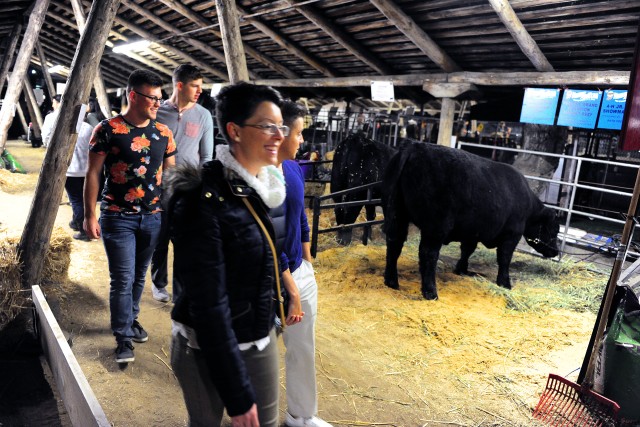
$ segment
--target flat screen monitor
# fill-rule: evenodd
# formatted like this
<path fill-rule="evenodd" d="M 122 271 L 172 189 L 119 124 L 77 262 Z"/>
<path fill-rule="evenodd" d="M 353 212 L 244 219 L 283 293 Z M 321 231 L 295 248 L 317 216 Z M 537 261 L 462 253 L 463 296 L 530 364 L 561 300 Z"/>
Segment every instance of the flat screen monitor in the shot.
<path fill-rule="evenodd" d="M 557 125 L 562 126 L 571 126 L 581 128 L 594 129 L 602 96 L 602 91 L 566 89 L 564 92 L 559 114 L 558 116 Z"/>
<path fill-rule="evenodd" d="M 605 90 L 599 116 L 597 127 L 603 129 L 621 130 L 624 113 L 627 97 L 627 90 Z"/>
<path fill-rule="evenodd" d="M 559 96 L 560 89 L 538 88 L 526 88 L 521 111 L 520 122 L 550 125 L 554 124 L 555 117 Z"/>

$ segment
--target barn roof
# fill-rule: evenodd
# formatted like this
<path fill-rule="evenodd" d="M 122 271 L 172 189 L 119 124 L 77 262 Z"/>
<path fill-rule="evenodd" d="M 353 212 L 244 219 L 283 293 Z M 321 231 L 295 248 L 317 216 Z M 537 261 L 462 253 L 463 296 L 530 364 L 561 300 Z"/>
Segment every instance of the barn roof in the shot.
<path fill-rule="evenodd" d="M 640 16 L 640 0 L 391 0 L 237 0 L 241 31 L 251 80 L 273 82 L 275 86 L 290 86 L 285 92 L 314 98 L 369 97 L 368 88 L 323 83 L 352 77 L 396 76 L 414 75 L 416 80 L 396 89 L 396 96 L 422 103 L 434 98 L 421 89 L 424 75 L 442 75 L 447 73 L 586 72 L 630 71 Z M 171 72 L 178 64 L 191 63 L 204 71 L 206 83 L 223 82 L 227 80 L 220 29 L 214 0 L 122 0 L 101 63 L 101 71 L 107 88 L 123 87 L 131 69 L 148 68 L 157 71 L 169 82 Z M 70 0 L 51 0 L 39 40 L 49 67 L 57 64 L 69 67 L 80 38 Z M 3 0 L 0 4 L 0 55 L 5 55 L 14 23 L 26 20 L 34 0 Z M 148 48 L 123 54 L 113 52 L 112 47 L 143 39 L 153 42 Z M 477 96 L 494 97 L 520 86 L 484 84 Z M 299 83 L 309 79 L 318 79 L 315 85 Z M 91 1 L 84 0 L 85 13 L 89 12 Z M 67 77 L 58 73 L 53 79 L 64 81 Z M 33 64 L 39 66 L 38 56 L 34 51 Z"/>

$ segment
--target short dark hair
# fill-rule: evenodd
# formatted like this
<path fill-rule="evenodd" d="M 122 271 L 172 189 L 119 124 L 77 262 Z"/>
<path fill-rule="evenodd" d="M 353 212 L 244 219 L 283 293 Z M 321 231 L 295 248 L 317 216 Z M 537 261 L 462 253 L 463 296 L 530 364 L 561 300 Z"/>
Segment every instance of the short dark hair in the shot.
<path fill-rule="evenodd" d="M 163 80 L 159 75 L 154 72 L 142 69 L 138 69 L 133 71 L 130 75 L 128 79 L 127 86 L 127 91 L 130 91 L 143 85 L 147 85 L 153 87 L 161 87 L 163 84 Z"/>
<path fill-rule="evenodd" d="M 61 102 L 61 99 L 62 95 L 60 94 L 56 94 L 53 98 L 55 101 L 60 102 Z"/>
<path fill-rule="evenodd" d="M 304 118 L 307 113 L 306 107 L 288 99 L 284 101 L 281 110 L 283 118 L 284 124 L 290 127 L 296 119 L 300 118 Z"/>
<path fill-rule="evenodd" d="M 178 82 L 187 83 L 191 81 L 203 78 L 201 71 L 197 67 L 187 64 L 182 64 L 177 67 L 174 71 L 172 77 L 172 81 L 175 86 Z"/>
<path fill-rule="evenodd" d="M 226 129 L 226 124 L 231 122 L 241 125 L 250 117 L 254 114 L 258 105 L 263 102 L 272 102 L 281 108 L 283 101 L 282 97 L 278 91 L 269 86 L 264 86 L 256 85 L 245 82 L 239 82 L 235 84 L 223 87 L 216 97 L 216 115 L 218 126 L 228 143 L 233 143 Z"/>

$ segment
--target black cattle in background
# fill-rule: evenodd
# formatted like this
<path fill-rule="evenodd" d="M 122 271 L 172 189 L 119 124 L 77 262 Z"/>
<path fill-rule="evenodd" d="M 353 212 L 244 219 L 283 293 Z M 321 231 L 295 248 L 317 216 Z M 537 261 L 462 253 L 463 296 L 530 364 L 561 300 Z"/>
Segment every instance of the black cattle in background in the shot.
<path fill-rule="evenodd" d="M 437 260 L 442 245 L 455 241 L 461 242 L 461 257 L 455 268 L 457 274 L 467 273 L 469 258 L 480 242 L 489 248 L 497 247 L 498 274 L 497 284 L 510 289 L 509 266 L 514 251 L 523 234 L 531 247 L 547 258 L 558 255 L 556 241 L 559 228 L 554 210 L 546 207 L 532 191 L 523 175 L 511 166 L 495 162 L 470 153 L 446 147 L 429 144 L 412 144 L 405 147 L 390 160 L 383 178 L 383 206 L 385 217 L 384 229 L 387 241 L 387 256 L 385 274 L 385 285 L 398 290 L 397 261 L 407 236 L 409 222 L 415 224 L 421 231 L 419 250 L 420 270 L 422 278 L 422 294 L 427 299 L 438 299 L 435 278 Z"/>
<path fill-rule="evenodd" d="M 384 169 L 396 150 L 388 146 L 370 139 L 360 132 L 349 136 L 338 144 L 334 153 L 330 187 L 331 193 L 375 182 L 381 181 Z M 350 207 L 335 207 L 336 225 L 354 224 L 364 204 Z M 335 203 L 364 200 L 367 198 L 367 191 L 364 190 L 333 198 Z M 352 229 L 340 230 L 337 237 L 339 243 L 345 245 L 351 243 Z M 367 221 L 375 220 L 375 205 L 365 205 Z M 372 194 L 372 198 L 381 198 L 380 188 L 374 188 Z M 369 236 L 365 235 L 362 239 L 365 243 Z"/>

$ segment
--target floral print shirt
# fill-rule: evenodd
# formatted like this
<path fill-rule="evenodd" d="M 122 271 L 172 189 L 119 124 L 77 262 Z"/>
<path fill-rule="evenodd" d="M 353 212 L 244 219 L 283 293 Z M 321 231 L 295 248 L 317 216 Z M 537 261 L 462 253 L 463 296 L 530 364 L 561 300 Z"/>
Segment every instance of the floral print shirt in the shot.
<path fill-rule="evenodd" d="M 143 128 L 136 127 L 127 122 L 122 116 L 118 116 L 105 120 L 95 127 L 90 143 L 89 151 L 106 156 L 104 168 L 106 179 L 101 199 L 101 210 L 130 213 L 155 213 L 161 210 L 160 199 L 161 195 L 162 169 L 164 159 L 176 155 L 176 146 L 172 133 L 167 126 L 152 120 Z"/>

